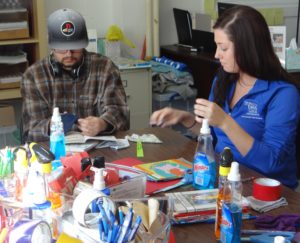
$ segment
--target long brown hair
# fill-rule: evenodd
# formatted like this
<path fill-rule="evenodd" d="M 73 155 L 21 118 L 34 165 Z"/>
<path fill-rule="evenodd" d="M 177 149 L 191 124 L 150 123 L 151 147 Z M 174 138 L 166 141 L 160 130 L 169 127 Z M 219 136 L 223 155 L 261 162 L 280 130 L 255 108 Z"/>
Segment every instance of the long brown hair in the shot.
<path fill-rule="evenodd" d="M 299 86 L 281 65 L 279 60 L 274 51 L 268 26 L 263 16 L 258 11 L 251 7 L 247 6 L 239 5 L 225 11 L 217 20 L 213 27 L 215 29 L 222 29 L 228 36 L 229 40 L 233 42 L 235 59 L 241 71 L 259 79 L 271 81 L 282 80 L 293 84 L 299 88 Z M 221 106 L 223 107 L 230 84 L 239 78 L 239 73 L 228 73 L 221 67 L 218 71 L 216 84 L 214 90 L 214 101 Z"/>

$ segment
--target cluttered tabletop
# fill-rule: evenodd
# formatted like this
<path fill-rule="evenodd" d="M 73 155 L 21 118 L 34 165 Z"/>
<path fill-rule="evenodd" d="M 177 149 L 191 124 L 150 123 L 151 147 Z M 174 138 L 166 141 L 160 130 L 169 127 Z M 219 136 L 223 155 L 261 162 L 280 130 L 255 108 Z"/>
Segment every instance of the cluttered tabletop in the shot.
<path fill-rule="evenodd" d="M 192 168 L 197 142 L 171 129 L 163 128 L 147 128 L 120 132 L 115 135 L 116 139 L 128 139 L 128 146 L 119 148 L 110 148 L 92 149 L 87 152 L 75 153 L 61 159 L 66 175 L 49 183 L 49 190 L 69 196 L 63 199 L 65 205 L 64 209 L 56 212 L 56 221 L 51 218 L 50 235 L 59 242 L 135 242 L 160 242 L 201 242 L 215 242 L 217 239 L 215 234 L 216 204 L 219 192 L 218 188 L 208 188 L 208 190 L 195 190 L 192 184 Z M 297 242 L 300 219 L 300 194 L 242 165 L 238 165 L 243 199 L 241 203 L 241 221 L 237 232 L 242 234 L 241 240 L 251 242 L 273 242 L 275 236 L 283 236 L 287 242 Z M 22 208 L 22 214 L 33 215 L 39 220 L 46 221 L 41 208 L 37 207 L 32 210 L 26 211 L 24 206 L 20 206 L 20 192 L 12 197 L 19 203 L 13 204 L 11 199 L 7 200 L 6 187 L 2 172 L 1 177 L 1 227 L 0 242 L 18 242 L 22 215 L 16 218 L 6 214 L 11 209 Z M 34 151 L 38 159 L 47 157 L 47 152 L 36 144 L 30 147 L 30 151 Z M 106 186 L 111 192 L 104 191 L 106 180 L 102 180 L 104 172 L 112 185 Z M 41 196 L 34 199 L 37 205 L 46 205 Z M 40 232 L 45 233 L 48 228 L 40 224 Z M 53 227 L 53 222 L 63 222 L 63 226 Z M 106 172 L 98 168 L 103 162 L 106 167 Z M 24 171 L 15 169 L 15 173 L 20 177 Z M 19 157 L 27 149 L 17 149 Z M 88 185 L 91 179 L 99 184 L 91 186 Z M 31 190 L 27 195 L 26 201 L 30 199 L 31 193 L 36 193 Z M 52 194 L 52 207 L 57 198 Z M 35 183 L 40 179 L 35 173 Z M 92 224 L 97 224 L 96 230 L 92 228 Z M 125 179 L 118 184 L 119 177 Z M 74 233 L 74 224 L 78 230 Z M 217 162 L 215 170 L 219 171 Z M 46 238 L 39 238 L 46 242 Z M 18 215 L 20 210 L 15 210 Z M 226 242 L 221 236 L 222 242 Z M 217 157 L 216 162 L 221 159 Z M 95 212 L 97 217 L 93 218 Z M 118 175 L 113 174 L 117 171 Z"/>

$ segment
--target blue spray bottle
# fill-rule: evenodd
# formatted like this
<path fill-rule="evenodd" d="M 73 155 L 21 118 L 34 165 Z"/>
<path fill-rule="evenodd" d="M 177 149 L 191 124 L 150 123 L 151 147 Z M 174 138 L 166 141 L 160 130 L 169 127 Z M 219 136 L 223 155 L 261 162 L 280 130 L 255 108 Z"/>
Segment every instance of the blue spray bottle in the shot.
<path fill-rule="evenodd" d="M 193 169 L 193 187 L 196 189 L 211 189 L 215 187 L 216 175 L 216 163 L 214 153 L 213 143 L 213 139 L 211 134 L 209 125 L 207 119 L 203 119 L 202 124 L 198 138 L 198 143 L 196 151 L 194 158 Z"/>

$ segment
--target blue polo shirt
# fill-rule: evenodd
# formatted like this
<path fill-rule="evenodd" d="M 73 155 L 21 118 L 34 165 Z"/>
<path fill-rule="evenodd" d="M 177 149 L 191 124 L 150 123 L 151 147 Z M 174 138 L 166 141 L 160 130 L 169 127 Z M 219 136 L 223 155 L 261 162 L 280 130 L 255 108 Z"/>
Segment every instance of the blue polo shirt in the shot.
<path fill-rule="evenodd" d="M 253 145 L 247 154 L 243 157 L 227 136 L 220 128 L 213 127 L 214 134 L 217 141 L 215 149 L 218 154 L 227 146 L 231 148 L 236 161 L 248 167 L 257 171 L 270 178 L 276 179 L 288 187 L 295 188 L 298 184 L 295 140 L 297 128 L 297 124 L 300 114 L 300 104 L 299 91 L 294 85 L 281 81 L 275 81 L 257 80 L 253 88 L 243 97 L 236 103 L 232 110 L 230 108 L 230 102 L 233 96 L 236 83 L 231 86 L 223 109 L 228 114 L 247 132 L 255 139 Z M 211 90 L 209 100 L 213 101 L 213 94 Z"/>

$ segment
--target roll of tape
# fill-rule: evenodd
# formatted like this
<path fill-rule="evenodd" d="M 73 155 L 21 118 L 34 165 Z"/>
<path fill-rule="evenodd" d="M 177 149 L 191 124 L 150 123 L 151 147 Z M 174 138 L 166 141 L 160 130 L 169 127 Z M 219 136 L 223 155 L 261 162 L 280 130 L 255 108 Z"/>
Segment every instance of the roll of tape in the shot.
<path fill-rule="evenodd" d="M 104 208 L 108 208 L 112 210 L 112 212 L 115 212 L 115 207 L 113 201 L 107 197 L 104 193 L 95 191 L 96 190 L 91 189 L 87 189 L 83 191 L 75 198 L 72 209 L 74 219 L 80 224 L 84 226 L 88 226 L 86 221 L 87 221 L 85 216 L 88 208 L 94 200 L 98 199 L 99 198 L 103 198 L 103 202 Z"/>
<path fill-rule="evenodd" d="M 265 178 L 258 178 L 254 180 L 253 187 L 253 197 L 259 200 L 266 201 L 273 201 L 278 200 L 281 196 L 281 183 L 278 181 L 273 179 Z"/>
<path fill-rule="evenodd" d="M 9 243 L 16 243 L 20 242 L 25 243 L 37 243 L 41 242 L 46 243 L 51 243 L 52 241 L 52 236 L 50 227 L 47 222 L 38 220 L 27 220 L 23 219 L 25 220 L 20 220 L 15 224 L 13 228 L 9 234 Z"/>

